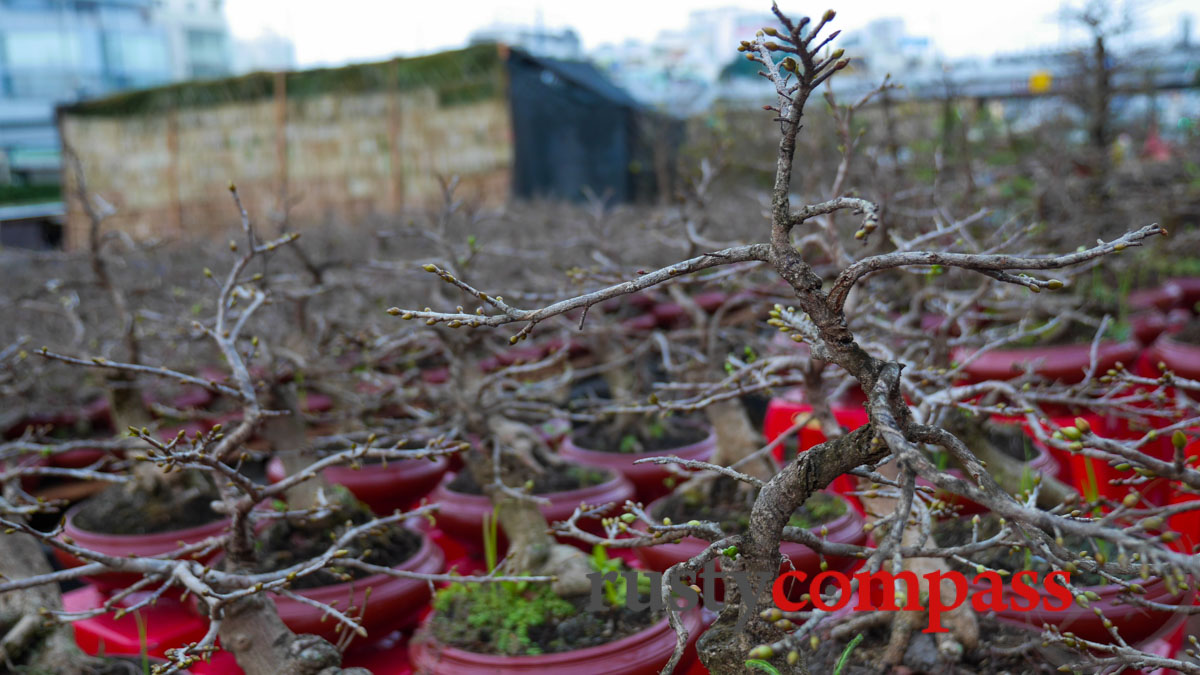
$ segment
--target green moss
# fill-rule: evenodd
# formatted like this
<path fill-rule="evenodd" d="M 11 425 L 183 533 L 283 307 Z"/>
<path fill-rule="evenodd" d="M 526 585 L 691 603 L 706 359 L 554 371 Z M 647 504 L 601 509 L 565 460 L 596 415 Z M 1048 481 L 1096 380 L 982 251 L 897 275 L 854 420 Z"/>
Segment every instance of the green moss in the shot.
<path fill-rule="evenodd" d="M 660 517 L 666 514 L 679 520 L 693 518 L 718 522 L 726 533 L 738 533 L 746 531 L 749 526 L 750 516 L 747 508 L 727 504 L 715 503 L 700 490 L 691 490 L 677 493 L 672 497 L 682 499 L 684 511 L 672 513 L 666 509 L 655 514 Z M 822 492 L 816 492 L 806 502 L 793 512 L 787 525 L 807 529 L 812 529 L 833 521 L 847 512 L 847 502 L 838 495 Z"/>
<path fill-rule="evenodd" d="M 440 642 L 476 652 L 514 656 L 564 651 L 580 647 L 572 640 L 586 640 L 600 636 L 600 643 L 614 639 L 612 622 L 624 610 L 628 588 L 622 575 L 627 568 L 621 558 L 610 558 L 604 546 L 595 546 L 590 561 L 593 570 L 600 573 L 617 572 L 619 581 L 604 583 L 604 596 L 610 608 L 607 613 L 594 614 L 582 611 L 582 598 L 576 598 L 574 603 L 556 595 L 549 584 L 523 581 L 508 581 L 483 585 L 454 583 L 436 592 L 433 604 L 434 612 L 430 627 Z M 639 572 L 637 579 L 638 593 L 645 599 L 653 589 L 649 577 Z M 576 627 L 571 631 L 563 631 L 561 624 L 573 619 Z"/>
<path fill-rule="evenodd" d="M 788 525 L 794 527 L 806 529 L 811 529 L 832 521 L 846 513 L 847 506 L 845 500 L 827 493 L 819 492 L 812 495 L 800 508 L 795 511 L 789 520 Z"/>
<path fill-rule="evenodd" d="M 433 87 L 441 106 L 459 105 L 498 96 L 502 88 L 502 62 L 496 47 L 485 44 L 426 56 L 330 68 L 290 72 L 285 76 L 288 99 L 298 99 L 333 93 L 350 94 L 391 90 L 405 91 L 423 87 Z M 257 72 L 234 78 L 188 82 L 128 92 L 64 107 L 66 113 L 76 116 L 121 116 L 160 113 L 175 109 L 254 101 L 274 97 L 275 73 Z"/>
<path fill-rule="evenodd" d="M 529 637 L 529 628 L 567 619 L 575 614 L 574 606 L 556 595 L 548 584 L 503 582 L 482 587 L 456 583 L 438 591 L 433 602 L 434 609 L 437 613 L 434 630 L 439 640 L 448 644 L 468 644 L 480 639 L 481 633 L 485 634 L 496 653 L 508 655 L 533 655 L 541 652 Z"/>

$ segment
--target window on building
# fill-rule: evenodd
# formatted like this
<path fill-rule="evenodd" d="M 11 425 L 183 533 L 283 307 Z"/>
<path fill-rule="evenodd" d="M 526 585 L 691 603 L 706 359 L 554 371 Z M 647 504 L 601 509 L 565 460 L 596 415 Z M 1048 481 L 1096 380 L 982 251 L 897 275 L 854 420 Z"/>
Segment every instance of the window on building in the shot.
<path fill-rule="evenodd" d="M 76 33 L 50 30 L 22 30 L 9 32 L 4 45 L 5 55 L 3 59 L 10 69 L 72 69 L 84 65 L 82 41 Z"/>
<path fill-rule="evenodd" d="M 144 76 L 160 72 L 164 80 L 167 76 L 168 51 L 165 41 L 160 35 L 110 32 L 103 35 L 103 45 L 106 70 L 112 75 L 133 75 Z"/>
<path fill-rule="evenodd" d="M 188 59 L 193 76 L 210 76 L 227 74 L 229 67 L 229 59 L 225 34 L 220 31 L 193 29 L 187 31 L 187 41 Z"/>

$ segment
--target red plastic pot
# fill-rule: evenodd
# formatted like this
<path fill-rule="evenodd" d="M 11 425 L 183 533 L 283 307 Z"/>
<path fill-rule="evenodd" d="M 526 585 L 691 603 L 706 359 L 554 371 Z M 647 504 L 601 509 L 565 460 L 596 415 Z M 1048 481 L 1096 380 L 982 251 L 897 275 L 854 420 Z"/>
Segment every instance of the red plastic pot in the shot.
<path fill-rule="evenodd" d="M 705 311 L 710 313 L 714 312 L 724 304 L 734 298 L 749 297 L 749 293 L 739 293 L 736 297 L 725 291 L 716 290 L 714 291 L 708 291 L 694 295 L 692 299 L 699 307 Z"/>
<path fill-rule="evenodd" d="M 560 446 L 559 455 L 579 464 L 607 469 L 621 473 L 635 486 L 639 500 L 649 502 L 670 492 L 671 488 L 664 482 L 678 475 L 665 466 L 651 463 L 635 464 L 637 460 L 654 457 L 671 456 L 692 460 L 709 461 L 716 449 L 716 434 L 711 430 L 706 428 L 707 434 L 702 440 L 692 444 L 667 450 L 635 453 L 610 452 L 582 447 L 575 442 L 573 434 L 566 435 Z"/>
<path fill-rule="evenodd" d="M 59 453 L 53 453 L 46 458 L 48 466 L 70 469 L 78 469 L 87 467 L 108 456 L 111 452 L 95 447 L 82 447 Z M 111 454 L 115 457 L 123 456 L 123 452 L 115 449 Z"/>
<path fill-rule="evenodd" d="M 796 389 L 769 401 L 764 421 L 764 434 L 768 443 L 773 441 L 792 427 L 799 417 L 812 412 L 812 406 L 803 401 L 803 395 Z M 806 451 L 828 440 L 816 419 L 811 421 L 798 431 L 796 442 L 781 444 L 775 451 L 776 459 L 782 462 L 794 453 Z M 865 408 L 847 401 L 831 406 L 833 415 L 840 426 L 847 431 L 852 431 L 868 423 L 869 419 Z M 845 495 L 857 489 L 857 479 L 848 475 L 841 475 L 829 487 L 834 491 Z M 862 508 L 857 499 L 850 497 L 851 503 L 861 512 Z M 792 451 L 785 454 L 785 448 Z"/>
<path fill-rule="evenodd" d="M 682 305 L 674 302 L 659 303 L 653 308 L 652 312 L 658 322 L 658 326 L 667 329 L 687 325 L 690 321 L 690 317 Z"/>
<path fill-rule="evenodd" d="M 921 315 L 920 324 L 921 331 L 925 333 L 931 334 L 938 331 L 945 330 L 950 337 L 961 337 L 961 328 L 959 322 L 957 321 L 947 329 L 943 329 L 947 319 L 946 315 L 938 314 L 931 314 L 927 313 Z"/>
<path fill-rule="evenodd" d="M 214 394 L 206 388 L 194 385 L 188 385 L 181 390 L 172 398 L 168 400 L 163 400 L 153 391 L 144 391 L 141 397 L 144 404 L 149 407 L 157 403 L 161 403 L 178 410 L 201 409 L 212 403 L 215 398 Z M 84 416 L 88 419 L 111 426 L 112 422 L 111 409 L 111 403 L 107 397 L 102 397 L 89 404 L 84 408 Z M 218 371 L 203 371 L 200 376 L 210 379 L 215 375 L 217 380 L 223 380 L 227 377 Z"/>
<path fill-rule="evenodd" d="M 63 410 L 59 411 L 43 411 L 30 413 L 9 427 L 3 430 L 5 439 L 16 439 L 26 432 L 31 427 L 39 427 L 44 426 L 57 427 L 61 426 L 66 427 L 73 426 L 79 419 L 78 413 L 70 410 Z"/>
<path fill-rule="evenodd" d="M 1160 335 L 1147 352 L 1147 361 L 1156 371 L 1148 376 L 1158 377 L 1157 364 L 1160 362 L 1177 375 L 1189 379 L 1200 379 L 1200 345 L 1194 345 L 1173 339 L 1169 334 Z"/>
<path fill-rule="evenodd" d="M 1026 463 L 1031 475 L 1048 475 L 1058 478 L 1063 478 L 1060 474 L 1060 465 L 1048 449 L 1038 443 L 1032 443 L 1037 454 Z M 970 515 L 988 512 L 987 508 L 971 500 L 958 495 L 938 490 L 935 496 L 945 502 L 959 507 L 958 511 L 959 515 Z M 967 479 L 966 473 L 958 469 L 949 469 L 945 472 L 961 479 Z M 932 483 L 919 476 L 915 479 L 918 485 L 933 487 Z"/>
<path fill-rule="evenodd" d="M 20 475 L 20 486 L 23 491 L 31 493 L 41 484 L 42 476 L 27 472 L 30 469 L 47 466 L 46 458 L 26 455 L 0 461 L 0 475 L 12 471 L 17 472 L 13 475 Z"/>
<path fill-rule="evenodd" d="M 95 437 L 110 432 L 101 417 L 96 417 L 91 410 L 95 405 L 90 405 L 85 409 L 82 417 L 71 411 L 64 411 L 60 413 L 35 413 L 25 417 L 4 431 L 3 437 L 14 439 L 33 429 L 46 427 L 66 429 L 73 440 L 82 440 L 81 436 Z M 111 453 L 99 447 L 80 447 L 68 451 L 50 454 L 45 459 L 44 464 L 53 467 L 74 469 L 87 467 Z M 77 426 L 82 420 L 91 422 L 90 428 L 81 429 Z M 123 455 L 122 451 L 113 450 L 111 454 L 118 457 Z"/>
<path fill-rule="evenodd" d="M 119 617 L 112 612 L 72 621 L 76 643 L 86 654 L 135 655 L 144 651 L 152 657 L 165 657 L 166 650 L 176 648 L 186 643 L 199 641 L 207 631 L 208 621 L 194 612 L 190 606 L 173 598 L 161 598 L 155 603 Z M 84 612 L 102 607 L 109 599 L 109 595 L 90 585 L 62 594 L 63 610 L 70 612 Z M 114 608 L 126 608 L 147 598 L 149 592 L 134 592 L 116 603 Z"/>
<path fill-rule="evenodd" d="M 377 574 L 350 582 L 320 587 L 294 590 L 296 595 L 327 604 L 331 604 L 343 611 L 352 605 L 364 612 L 360 620 L 361 625 L 368 631 L 368 638 L 384 637 L 394 631 L 415 625 L 431 596 L 429 584 L 423 580 L 393 577 L 385 574 Z M 322 611 L 293 599 L 271 594 L 280 617 L 291 630 L 298 634 L 312 633 L 336 642 L 336 622 L 328 617 L 322 622 Z M 421 547 L 414 555 L 392 569 L 424 574 L 439 573 L 443 570 L 444 558 L 442 550 L 424 533 L 415 530 L 421 537 Z M 372 589 L 363 609 L 363 604 L 367 587 Z"/>
<path fill-rule="evenodd" d="M 1183 288 L 1169 282 L 1158 287 L 1136 291 L 1129 294 L 1126 302 L 1130 308 L 1137 310 L 1153 309 L 1165 312 L 1178 306 L 1182 299 Z"/>
<path fill-rule="evenodd" d="M 367 504 L 375 514 L 387 514 L 397 509 L 406 509 L 418 503 L 436 487 L 449 467 L 449 461 L 444 457 L 437 457 L 432 460 L 394 460 L 386 464 L 378 463 L 365 464 L 358 471 L 343 465 L 326 468 L 321 474 L 328 482 L 345 486 L 358 499 Z M 272 458 L 268 464 L 267 471 L 268 479 L 273 483 L 283 480 L 287 474 L 280 458 Z"/>
<path fill-rule="evenodd" d="M 525 347 L 514 347 L 497 353 L 481 360 L 479 364 L 480 368 L 483 372 L 490 372 L 519 362 L 533 362 L 545 357 L 548 352 L 548 345 L 533 345 Z"/>
<path fill-rule="evenodd" d="M 1167 503 L 1169 487 L 1166 479 L 1157 479 L 1137 485 L 1124 485 L 1113 481 L 1137 476 L 1132 470 L 1120 471 L 1104 460 L 1088 457 L 1080 453 L 1071 453 L 1072 478 L 1077 490 L 1087 497 L 1094 490 L 1101 496 L 1117 501 L 1121 500 L 1132 491 L 1137 491 L 1153 504 L 1159 505 Z M 1097 435 L 1111 439 L 1125 441 L 1142 439 L 1149 430 L 1149 426 L 1140 426 L 1127 419 L 1115 417 L 1098 418 L 1099 424 L 1092 423 L 1093 430 Z M 1161 460 L 1169 460 L 1173 454 L 1169 438 L 1165 436 L 1141 446 L 1141 452 Z M 1096 481 L 1094 487 L 1092 483 L 1093 475 Z"/>
<path fill-rule="evenodd" d="M 1200 509 L 1181 513 L 1171 516 L 1168 520 L 1169 528 L 1180 535 L 1181 547 L 1186 551 L 1196 551 L 1200 543 Z M 1173 485 L 1170 497 L 1170 504 L 1179 504 L 1200 501 L 1200 494 L 1183 490 L 1177 485 Z M 1200 428 L 1190 430 L 1195 434 L 1194 439 L 1184 449 L 1185 455 L 1190 458 L 1200 455 Z"/>
<path fill-rule="evenodd" d="M 76 524 L 76 517 L 87 505 L 86 501 L 72 507 L 67 511 L 63 531 L 60 537 L 69 537 L 82 548 L 116 557 L 138 556 L 143 557 L 157 556 L 170 553 L 185 545 L 197 543 L 224 533 L 231 522 L 227 519 L 221 519 L 200 526 L 151 534 L 135 535 L 118 535 L 92 532 L 83 529 Z M 127 572 L 112 572 L 84 577 L 102 591 L 109 591 L 126 587 L 141 579 L 141 575 Z M 55 547 L 52 552 L 63 567 L 76 567 L 85 564 L 85 562 Z M 203 556 L 190 558 L 206 564 L 216 556 L 219 550 Z"/>
<path fill-rule="evenodd" d="M 652 330 L 659 325 L 657 317 L 652 313 L 646 313 L 622 321 L 621 325 L 624 330 L 631 332 L 643 332 Z"/>
<path fill-rule="evenodd" d="M 634 552 L 647 568 L 663 573 L 673 565 L 690 559 L 700 554 L 709 546 L 709 542 L 695 537 L 686 537 L 673 543 L 637 548 Z M 846 513 L 823 526 L 811 529 L 818 537 L 822 528 L 826 530 L 825 538 L 832 543 L 863 545 L 867 543 L 867 534 L 863 528 L 866 520 L 855 508 L 847 508 Z M 785 559 L 780 569 L 781 573 L 794 569 L 807 574 L 810 581 L 821 571 L 821 556 L 806 546 L 791 542 L 782 542 L 779 548 Z M 829 570 L 848 572 L 861 564 L 859 559 L 833 556 L 825 556 Z M 789 596 L 796 600 L 808 590 L 808 584 L 795 584 L 795 594 L 789 589 Z M 714 584 L 717 600 L 723 597 L 723 586 L 718 578 Z M 649 513 L 655 514 L 657 502 L 649 506 Z M 704 587 L 703 579 L 696 582 Z M 639 521 L 640 527 L 644 529 L 645 525 Z M 836 495 L 849 502 L 848 498 Z M 721 568 L 719 559 L 717 569 Z"/>
<path fill-rule="evenodd" d="M 1060 480 L 1070 483 L 1072 479 L 1072 453 L 1052 447 L 1044 446 L 1037 440 L 1037 436 L 1024 416 L 993 415 L 991 419 L 995 424 L 1019 424 L 1026 435 L 1040 451 L 1045 451 L 1054 459 L 1058 470 L 1057 476 Z M 1051 416 L 1047 421 L 1051 426 L 1038 425 L 1046 436 L 1051 435 L 1056 428 L 1073 425 L 1076 417 L 1084 417 L 1096 429 L 1102 428 L 1102 421 L 1100 417 L 1090 412 L 1086 412 L 1081 415 L 1065 415 Z"/>
<path fill-rule="evenodd" d="M 1006 380 L 1019 376 L 1031 365 L 1037 374 L 1048 379 L 1070 384 L 1081 382 L 1091 362 L 1091 343 L 991 350 L 979 356 L 965 366 L 964 372 L 971 381 Z M 1097 373 L 1102 374 L 1119 362 L 1132 366 L 1137 360 L 1142 348 L 1134 341 L 1102 341 L 1097 348 Z M 974 351 L 966 349 L 955 349 L 954 360 L 964 362 Z"/>
<path fill-rule="evenodd" d="M 1143 645 L 1138 648 L 1142 651 L 1163 658 L 1175 658 L 1182 648 L 1186 632 L 1186 622 L 1172 633 Z M 1162 668 L 1152 669 L 1148 667 L 1144 669 L 1131 670 L 1127 669 L 1122 675 L 1172 675 L 1178 671 Z"/>
<path fill-rule="evenodd" d="M 1156 310 L 1149 310 L 1133 314 L 1130 319 L 1133 335 L 1141 345 L 1151 345 L 1167 327 L 1167 319 L 1166 315 Z"/>
<path fill-rule="evenodd" d="M 483 550 L 482 528 L 485 516 L 491 518 L 494 508 L 489 497 L 452 491 L 449 486 L 454 474 L 447 474 L 440 485 L 431 493 L 430 500 L 441 505 L 435 516 L 439 528 L 459 541 L 469 550 L 476 554 Z M 611 503 L 618 507 L 626 501 L 634 498 L 634 487 L 625 477 L 613 471 L 610 480 L 600 484 L 579 489 L 538 495 L 551 503 L 538 507 L 549 523 L 565 520 L 571 516 L 579 505 L 584 503 L 594 506 Z M 580 519 L 580 525 L 596 534 L 603 532 L 599 521 L 594 519 Z M 502 528 L 500 534 L 501 545 L 506 546 Z"/>
<path fill-rule="evenodd" d="M 747 303 L 758 299 L 759 294 L 750 290 L 744 290 L 733 293 L 720 290 L 701 292 L 692 296 L 692 300 L 705 312 L 712 313 L 729 303 Z"/>
<path fill-rule="evenodd" d="M 353 641 L 343 655 L 342 668 L 365 668 L 374 675 L 412 675 L 412 670 L 409 663 L 407 642 L 400 633 L 395 633 L 379 640 L 365 643 L 360 639 Z M 189 668 L 192 675 L 244 675 L 244 671 L 238 666 L 235 658 L 230 652 L 219 650 L 212 654 L 208 661 L 200 661 Z"/>
<path fill-rule="evenodd" d="M 1114 640 L 1092 608 L 1100 608 L 1126 641 L 1134 645 L 1144 644 L 1171 633 L 1185 620 L 1186 616 L 1169 611 L 1157 610 L 1118 601 L 1122 588 L 1119 584 L 1079 588 L 1097 593 L 1101 599 L 1092 601 L 1089 608 L 1084 608 L 1072 601 L 1064 611 L 1055 612 L 1044 609 L 1046 601 L 1057 607 L 1063 602 L 1054 597 L 1040 584 L 1029 583 L 1039 595 L 1037 606 L 1029 611 L 1020 611 L 1011 607 L 1017 597 L 1010 585 L 1004 584 L 1002 592 L 1003 602 L 1010 608 L 994 612 L 997 618 L 1008 623 L 1033 626 L 1039 628 L 1045 623 L 1056 625 L 1060 631 L 1069 631 L 1084 639 L 1108 644 Z M 1139 582 L 1146 590 L 1142 598 L 1148 601 L 1172 605 L 1192 604 L 1196 591 L 1186 591 L 1174 597 L 1161 579 L 1153 578 L 1145 582 Z M 968 579 L 969 592 L 972 597 L 977 593 L 992 588 L 987 584 L 974 584 L 972 574 Z M 1029 601 L 1023 598 L 1018 601 L 1026 606 Z"/>
<path fill-rule="evenodd" d="M 449 367 L 435 367 L 421 370 L 421 379 L 425 384 L 436 385 L 445 384 L 449 379 Z"/>
<path fill-rule="evenodd" d="M 1173 278 L 1164 285 L 1168 292 L 1177 297 L 1178 301 L 1176 306 L 1197 314 L 1196 304 L 1200 301 L 1200 277 Z"/>
<path fill-rule="evenodd" d="M 327 412 L 333 408 L 333 401 L 331 397 L 325 394 L 314 392 L 305 392 L 301 397 L 301 409 L 307 413 L 316 413 Z"/>
<path fill-rule="evenodd" d="M 645 291 L 613 298 L 602 303 L 599 306 L 604 312 L 609 313 L 619 311 L 622 307 L 627 306 L 633 307 L 639 310 L 648 311 L 659 301 L 660 294 L 654 291 Z"/>
<path fill-rule="evenodd" d="M 1159 480 L 1135 486 L 1121 484 L 1114 481 L 1133 478 L 1137 475 L 1131 470 L 1119 471 L 1108 461 L 1049 446 L 1048 451 L 1060 466 L 1059 479 L 1073 486 L 1084 497 L 1101 496 L 1116 501 L 1122 500 L 1133 488 L 1155 504 L 1162 504 L 1167 496 L 1165 481 Z M 1052 417 L 1049 425 L 1043 427 L 1047 436 L 1060 427 L 1075 426 L 1077 417 L 1082 417 L 1088 423 L 1095 434 L 1101 437 L 1119 440 L 1136 440 L 1142 438 L 1148 430 L 1131 426 L 1127 420 L 1113 417 L 1102 417 L 1094 413 L 1087 412 L 1076 416 L 1069 415 Z M 1169 443 L 1169 439 L 1162 438 L 1143 446 L 1143 451 L 1164 460 L 1164 443 Z M 1019 422 L 1031 438 L 1036 437 L 1022 418 L 996 417 L 999 421 Z"/>
<path fill-rule="evenodd" d="M 499 675 L 552 672 L 558 675 L 656 675 L 671 657 L 676 643 L 675 633 L 666 618 L 643 631 L 609 643 L 572 651 L 532 656 L 503 656 L 476 653 L 439 644 L 425 627 L 420 630 L 410 645 L 409 652 L 414 671 L 420 675 Z M 694 609 L 683 614 L 682 619 L 689 633 L 687 652 L 676 672 L 685 672 L 695 658 L 695 643 L 706 622 L 701 611 Z"/>

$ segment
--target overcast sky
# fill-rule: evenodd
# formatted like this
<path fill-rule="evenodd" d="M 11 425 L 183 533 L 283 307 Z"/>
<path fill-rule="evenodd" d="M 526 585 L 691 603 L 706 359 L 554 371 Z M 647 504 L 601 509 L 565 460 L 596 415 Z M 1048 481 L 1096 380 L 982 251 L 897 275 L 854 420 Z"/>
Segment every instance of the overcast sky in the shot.
<path fill-rule="evenodd" d="M 425 53 L 461 46 L 473 30 L 497 21 L 532 24 L 539 20 L 548 28 L 573 27 L 580 35 L 586 48 L 631 39 L 649 40 L 662 30 L 682 27 L 690 10 L 730 6 L 769 10 L 768 0 L 336 0 L 227 0 L 227 12 L 234 35 L 249 38 L 267 30 L 292 38 L 300 66 L 343 63 Z M 779 0 L 785 12 L 820 14 L 829 6 L 839 11 L 835 26 L 848 31 L 877 18 L 899 15 L 905 19 L 910 34 L 930 36 L 944 55 L 951 57 L 992 54 L 1058 44 L 1075 36 L 1066 33 L 1058 16 L 1059 0 L 917 0 L 827 0 L 818 4 L 802 0 Z M 1144 40 L 1179 35 L 1180 17 L 1186 13 L 1197 14 L 1196 0 L 1114 0 L 1121 6 L 1130 4 L 1136 19 L 1136 35 Z"/>

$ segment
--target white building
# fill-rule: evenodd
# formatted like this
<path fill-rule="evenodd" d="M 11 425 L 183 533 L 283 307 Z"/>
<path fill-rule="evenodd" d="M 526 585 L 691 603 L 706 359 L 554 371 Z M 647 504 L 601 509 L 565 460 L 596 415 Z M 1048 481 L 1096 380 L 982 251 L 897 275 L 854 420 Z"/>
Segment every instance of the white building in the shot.
<path fill-rule="evenodd" d="M 260 71 L 284 71 L 296 69 L 296 57 L 294 43 L 289 39 L 273 32 L 265 32 L 253 38 L 234 38 L 233 71 L 238 74 Z"/>
<path fill-rule="evenodd" d="M 518 48 L 533 55 L 564 60 L 582 60 L 584 56 L 581 40 L 573 29 L 550 30 L 540 27 L 498 23 L 477 30 L 471 34 L 469 41 L 471 45 L 492 42 L 501 43 Z"/>
<path fill-rule="evenodd" d="M 675 31 L 664 31 L 651 43 L 630 41 L 617 45 L 605 45 L 593 52 L 592 56 L 618 84 L 627 90 L 638 100 L 663 107 L 676 114 L 685 114 L 706 107 L 710 101 L 713 88 L 725 66 L 736 57 L 736 47 L 741 41 L 751 39 L 761 27 L 778 24 L 773 14 L 733 8 L 720 8 L 693 11 L 684 29 Z"/>
<path fill-rule="evenodd" d="M 230 34 L 224 10 L 224 0 L 154 0 L 154 21 L 166 30 L 173 80 L 203 79 L 227 76 L 232 73 L 232 48 Z"/>
<path fill-rule="evenodd" d="M 149 87 L 182 80 L 230 75 L 231 71 L 231 48 L 222 0 L 0 0 L 0 184 L 11 182 L 22 184 L 55 183 L 59 179 L 60 149 L 54 119 L 54 106 L 123 90 Z"/>
<path fill-rule="evenodd" d="M 857 69 L 877 78 L 889 73 L 898 76 L 902 73 L 928 68 L 938 63 L 939 59 L 931 38 L 907 34 L 904 19 L 897 17 L 876 19 L 860 30 L 853 31 L 838 40 L 837 46 L 846 50 L 846 54 L 853 58 Z"/>

